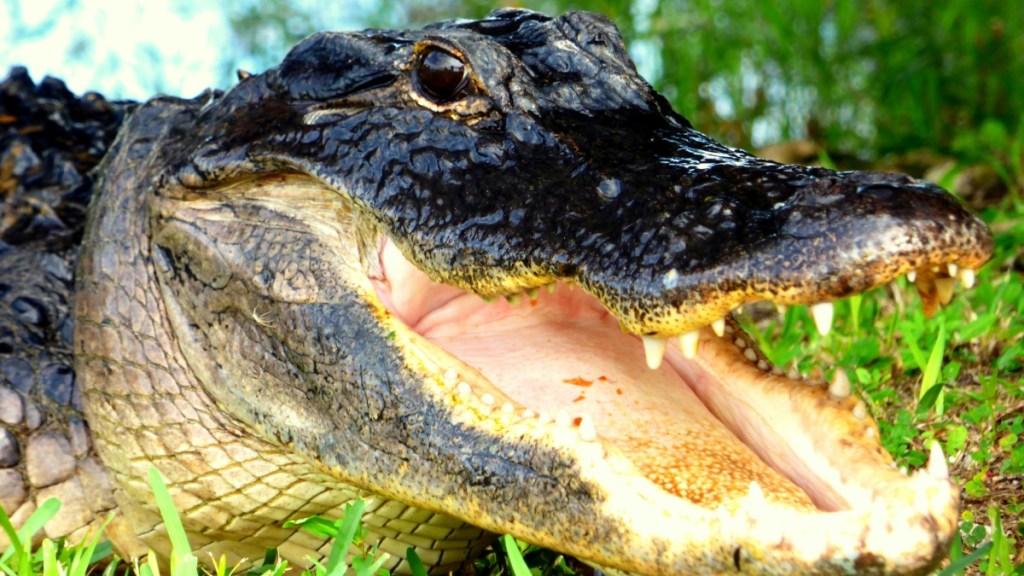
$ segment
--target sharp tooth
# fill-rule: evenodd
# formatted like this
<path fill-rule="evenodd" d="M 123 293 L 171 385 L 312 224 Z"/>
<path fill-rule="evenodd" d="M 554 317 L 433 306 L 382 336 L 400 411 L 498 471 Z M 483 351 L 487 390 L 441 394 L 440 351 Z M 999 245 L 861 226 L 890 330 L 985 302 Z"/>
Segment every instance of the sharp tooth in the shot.
<path fill-rule="evenodd" d="M 937 295 L 941 304 L 948 304 L 952 299 L 955 283 L 954 278 L 935 278 L 934 281 Z"/>
<path fill-rule="evenodd" d="M 949 275 L 952 279 L 957 277 L 958 270 L 958 266 L 954 263 L 949 263 L 947 267 Z"/>
<path fill-rule="evenodd" d="M 539 288 L 535 287 L 527 290 L 526 293 L 530 300 L 536 301 L 539 295 Z"/>
<path fill-rule="evenodd" d="M 596 431 L 594 425 L 589 416 L 584 415 L 581 418 L 578 430 L 581 440 L 590 442 L 596 440 Z"/>
<path fill-rule="evenodd" d="M 711 323 L 711 326 L 713 330 L 718 337 L 723 337 L 725 332 L 726 322 L 724 317 L 716 320 Z"/>
<path fill-rule="evenodd" d="M 750 482 L 748 493 L 744 496 L 742 505 L 746 512 L 753 516 L 758 516 L 760 512 L 764 511 L 768 504 L 762 486 L 755 480 Z"/>
<path fill-rule="evenodd" d="M 834 373 L 833 378 L 829 386 L 829 393 L 837 398 L 844 399 L 851 395 L 851 388 L 848 376 L 843 368 L 837 368 Z"/>
<path fill-rule="evenodd" d="M 547 292 L 550 293 L 554 293 L 556 289 L 557 285 L 557 284 L 553 282 L 551 283 L 546 285 Z"/>
<path fill-rule="evenodd" d="M 512 306 L 518 306 L 521 300 L 520 294 L 513 294 L 511 295 L 506 295 L 505 298 L 508 304 Z"/>
<path fill-rule="evenodd" d="M 834 312 L 834 305 L 830 302 L 825 302 L 811 306 L 811 312 L 817 329 L 822 336 L 827 335 L 831 328 Z"/>
<path fill-rule="evenodd" d="M 651 369 L 656 369 L 660 367 L 666 350 L 667 343 L 667 339 L 651 336 L 642 336 L 642 339 L 645 351 L 647 365 Z"/>
<path fill-rule="evenodd" d="M 571 424 L 571 420 L 568 414 L 564 409 L 560 409 L 555 418 L 555 422 L 556 426 L 563 428 L 567 428 Z"/>
<path fill-rule="evenodd" d="M 681 349 L 685 357 L 689 359 L 694 359 L 697 355 L 699 343 L 699 330 L 694 330 L 683 334 L 679 338 Z"/>
<path fill-rule="evenodd" d="M 975 282 L 975 271 L 966 267 L 965 269 L 960 270 L 959 274 L 959 278 L 964 288 L 968 289 L 972 288 Z"/>
<path fill-rule="evenodd" d="M 784 304 L 780 303 L 774 303 L 774 305 L 777 311 L 780 315 L 785 315 L 787 308 L 788 307 Z"/>
<path fill-rule="evenodd" d="M 930 452 L 929 458 L 927 464 L 927 469 L 930 475 L 939 480 L 949 480 L 949 474 L 948 465 L 940 444 L 938 441 L 933 441 Z"/>
<path fill-rule="evenodd" d="M 908 281 L 912 283 L 915 283 L 917 278 L 917 271 L 915 270 L 911 270 L 913 271 L 908 272 L 906 276 Z"/>

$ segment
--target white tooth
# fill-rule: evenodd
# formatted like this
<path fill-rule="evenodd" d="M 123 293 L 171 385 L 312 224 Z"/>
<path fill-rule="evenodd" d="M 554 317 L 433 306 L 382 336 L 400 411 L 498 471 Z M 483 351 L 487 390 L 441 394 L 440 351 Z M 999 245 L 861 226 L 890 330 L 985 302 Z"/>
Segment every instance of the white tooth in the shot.
<path fill-rule="evenodd" d="M 791 366 L 786 375 L 790 380 L 800 380 L 802 377 L 800 373 L 795 365 Z"/>
<path fill-rule="evenodd" d="M 522 413 L 522 417 L 528 419 L 536 417 L 536 413 L 532 410 L 527 408 Z"/>
<path fill-rule="evenodd" d="M 486 405 L 490 406 L 494 405 L 495 401 L 494 396 L 488 393 L 484 393 L 480 398 L 481 402 Z"/>
<path fill-rule="evenodd" d="M 820 334 L 824 336 L 829 333 L 832 323 L 834 312 L 834 305 L 830 302 L 825 302 L 811 306 L 810 310 L 814 319 L 815 324 Z"/>
<path fill-rule="evenodd" d="M 750 482 L 747 495 L 744 497 L 743 506 L 750 513 L 757 513 L 768 505 L 763 489 L 759 483 L 755 480 Z"/>
<path fill-rule="evenodd" d="M 758 358 L 756 353 L 753 348 L 746 348 L 744 351 L 744 355 L 746 359 L 752 362 L 756 362 Z"/>
<path fill-rule="evenodd" d="M 472 388 L 468 383 L 464 382 L 459 382 L 456 388 L 456 393 L 460 396 L 469 396 L 472 392 Z"/>
<path fill-rule="evenodd" d="M 975 271 L 971 269 L 966 268 L 959 271 L 959 278 L 964 288 L 968 289 L 972 288 L 975 282 Z"/>
<path fill-rule="evenodd" d="M 949 474 L 948 465 L 939 442 L 933 441 L 930 451 L 927 467 L 929 474 L 935 478 L 941 480 L 949 480 Z"/>
<path fill-rule="evenodd" d="M 642 336 L 642 339 L 645 351 L 647 365 L 652 370 L 660 367 L 667 347 L 667 339 L 653 336 Z"/>
<path fill-rule="evenodd" d="M 934 281 L 936 290 L 939 300 L 942 304 L 948 304 L 952 298 L 955 284 L 955 280 L 952 278 L 935 278 Z"/>
<path fill-rule="evenodd" d="M 567 428 L 571 424 L 571 420 L 568 414 L 564 409 L 560 409 L 555 418 L 555 424 L 559 427 L 563 428 Z"/>
<path fill-rule="evenodd" d="M 844 399 L 851 395 L 851 390 L 850 381 L 847 374 L 843 368 L 837 368 L 834 373 L 833 378 L 829 385 L 829 393 L 837 398 Z"/>
<path fill-rule="evenodd" d="M 696 358 L 699 344 L 699 330 L 694 330 L 682 334 L 679 338 L 681 349 L 685 358 L 692 359 Z"/>
<path fill-rule="evenodd" d="M 716 320 L 711 323 L 712 328 L 715 333 L 718 337 L 724 337 L 726 322 L 724 317 Z"/>
<path fill-rule="evenodd" d="M 858 402 L 853 409 L 852 414 L 856 419 L 861 420 L 865 419 L 867 415 L 866 407 L 863 402 Z"/>
<path fill-rule="evenodd" d="M 780 315 L 785 315 L 786 311 L 787 311 L 787 307 L 785 304 L 779 303 L 774 303 L 774 305 L 777 311 Z"/>
<path fill-rule="evenodd" d="M 912 283 L 915 283 L 917 278 L 917 274 L 916 270 L 911 270 L 913 271 L 908 272 L 906 276 L 908 281 Z"/>
<path fill-rule="evenodd" d="M 511 414 L 515 411 L 515 407 L 510 403 L 508 402 L 504 402 L 501 408 L 501 411 L 507 414 Z"/>
<path fill-rule="evenodd" d="M 540 424 L 546 424 L 551 423 L 553 419 L 549 412 L 543 410 L 538 413 L 538 419 Z"/>
<path fill-rule="evenodd" d="M 950 277 L 952 278 L 956 278 L 957 276 L 958 270 L 958 266 L 954 263 L 949 263 L 947 269 L 948 267 L 948 272 Z"/>
<path fill-rule="evenodd" d="M 581 439 L 584 441 L 590 442 L 596 440 L 596 430 L 589 416 L 583 416 L 581 418 L 578 431 Z"/>

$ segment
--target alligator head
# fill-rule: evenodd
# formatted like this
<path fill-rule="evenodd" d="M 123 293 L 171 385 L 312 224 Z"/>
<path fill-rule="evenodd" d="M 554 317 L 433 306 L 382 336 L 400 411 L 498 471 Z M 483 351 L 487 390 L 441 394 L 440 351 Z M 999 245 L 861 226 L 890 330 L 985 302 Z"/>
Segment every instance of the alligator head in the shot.
<path fill-rule="evenodd" d="M 206 464 L 159 447 L 197 442 L 174 431 L 188 410 L 167 407 L 169 390 L 203 407 L 202 427 L 214 438 L 259 437 L 264 451 L 296 454 L 306 475 L 544 545 L 612 569 L 645 574 L 705 572 L 913 573 L 935 565 L 956 528 L 959 495 L 938 452 L 925 471 L 902 473 L 879 443 L 877 427 L 840 372 L 828 386 L 784 374 L 763 356 L 729 313 L 746 302 L 813 304 L 822 331 L 830 324 L 830 302 L 914 272 L 928 307 L 948 296 L 956 277 L 969 284 L 993 245 L 986 227 L 945 191 L 909 177 L 780 165 L 716 143 L 697 131 L 638 75 L 613 24 L 601 17 L 577 12 L 556 18 L 507 9 L 480 21 L 448 21 L 422 30 L 316 34 L 295 47 L 279 66 L 196 102 L 158 99 L 138 110 L 104 168 L 104 186 L 86 237 L 79 280 L 78 350 L 87 406 L 105 458 L 129 493 L 151 461 L 172 478 L 190 531 L 240 539 L 264 530 L 253 503 L 236 526 L 195 503 L 195 495 L 217 493 Z M 140 397 L 109 391 L 110 381 L 133 383 L 159 399 L 139 409 Z M 152 311 L 143 322 L 128 313 L 135 302 Z"/>

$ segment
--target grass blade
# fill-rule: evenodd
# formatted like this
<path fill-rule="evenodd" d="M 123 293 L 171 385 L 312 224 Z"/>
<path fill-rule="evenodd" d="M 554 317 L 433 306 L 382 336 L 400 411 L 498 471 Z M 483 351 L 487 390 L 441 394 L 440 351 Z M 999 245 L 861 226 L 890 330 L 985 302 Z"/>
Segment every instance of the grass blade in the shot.
<path fill-rule="evenodd" d="M 424 564 L 416 552 L 414 548 L 410 547 L 407 549 L 406 558 L 411 572 L 413 576 L 427 576 L 427 572 Z"/>
<path fill-rule="evenodd" d="M 935 575 L 938 576 L 956 576 L 962 574 L 966 568 L 975 563 L 988 553 L 992 546 L 992 542 L 989 541 L 967 556 L 958 559 L 953 562 Z"/>
<path fill-rule="evenodd" d="M 166 527 L 173 549 L 180 554 L 191 553 L 190 545 L 185 534 L 184 529 L 166 485 L 159 471 L 154 467 L 149 468 L 149 482 L 162 518 Z"/>
<path fill-rule="evenodd" d="M 331 551 L 326 567 L 327 574 L 331 575 L 336 574 L 341 575 L 347 570 L 345 559 L 359 525 L 365 506 L 365 501 L 358 499 L 352 503 L 345 506 L 345 511 L 337 537 Z"/>
<path fill-rule="evenodd" d="M 928 394 L 938 383 L 938 378 L 941 372 L 941 365 L 945 350 L 945 326 L 940 324 L 938 337 L 932 349 L 922 374 L 922 381 L 919 396 L 919 400 L 923 400 Z M 944 413 L 944 395 L 941 387 L 934 392 L 934 405 L 936 414 L 941 415 Z"/>
<path fill-rule="evenodd" d="M 531 576 L 530 571 L 514 538 L 508 535 L 502 535 L 501 541 L 505 549 L 513 576 Z"/>

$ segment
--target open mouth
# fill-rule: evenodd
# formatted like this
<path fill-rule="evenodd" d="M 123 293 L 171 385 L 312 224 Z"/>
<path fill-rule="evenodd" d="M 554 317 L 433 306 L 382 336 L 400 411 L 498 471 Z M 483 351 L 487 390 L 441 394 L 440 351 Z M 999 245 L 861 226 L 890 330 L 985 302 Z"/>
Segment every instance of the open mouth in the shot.
<path fill-rule="evenodd" d="M 472 293 L 437 283 L 405 259 L 392 242 L 383 239 L 371 269 L 371 280 L 384 306 L 405 325 L 448 355 L 439 362 L 449 367 L 441 377 L 453 396 L 472 400 L 473 406 L 498 418 L 575 430 L 581 443 L 596 442 L 631 461 L 635 473 L 667 493 L 704 508 L 738 511 L 755 501 L 808 514 L 870 508 L 893 496 L 893 487 L 908 485 L 907 473 L 899 471 L 880 444 L 878 430 L 863 401 L 852 394 L 847 375 L 838 369 L 830 382 L 788 373 L 772 365 L 731 317 L 680 337 L 663 340 L 637 337 L 620 329 L 618 320 L 596 298 L 577 286 L 561 282 L 526 293 L 488 301 Z M 914 475 L 924 483 L 949 486 L 944 456 L 935 448 L 926 473 Z M 951 267 L 952 276 L 942 275 L 943 299 L 956 275 L 966 284 L 974 278 Z M 815 313 L 821 329 L 827 330 L 831 311 L 821 306 Z"/>

